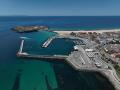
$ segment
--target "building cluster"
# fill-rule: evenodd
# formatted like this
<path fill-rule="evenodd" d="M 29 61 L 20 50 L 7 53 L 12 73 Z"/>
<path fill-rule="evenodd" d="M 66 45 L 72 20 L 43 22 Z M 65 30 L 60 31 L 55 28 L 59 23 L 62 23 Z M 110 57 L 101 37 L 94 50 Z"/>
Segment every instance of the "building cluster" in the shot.
<path fill-rule="evenodd" d="M 120 44 L 109 44 L 104 46 L 104 51 L 108 54 L 110 55 L 112 61 L 113 60 L 115 62 L 119 62 L 120 60 Z"/>
<path fill-rule="evenodd" d="M 120 31 L 116 32 L 98 32 L 100 33 L 96 32 L 82 32 L 76 33 L 72 32 L 71 35 L 82 38 L 89 39 L 87 40 L 92 41 L 96 42 L 96 44 L 100 47 L 97 49 L 104 51 L 104 55 L 108 55 L 106 56 L 110 58 L 108 59 L 114 62 L 118 62 L 116 63 L 120 62 Z"/>

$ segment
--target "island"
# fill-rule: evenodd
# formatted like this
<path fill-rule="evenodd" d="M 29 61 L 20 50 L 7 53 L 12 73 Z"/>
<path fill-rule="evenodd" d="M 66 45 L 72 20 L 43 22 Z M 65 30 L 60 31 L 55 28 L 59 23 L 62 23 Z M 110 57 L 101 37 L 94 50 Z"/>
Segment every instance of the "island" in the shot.
<path fill-rule="evenodd" d="M 13 28 L 12 29 L 12 30 L 20 33 L 27 32 L 32 32 L 42 30 L 48 30 L 48 27 L 46 26 L 33 25 L 31 26 L 17 26 Z"/>

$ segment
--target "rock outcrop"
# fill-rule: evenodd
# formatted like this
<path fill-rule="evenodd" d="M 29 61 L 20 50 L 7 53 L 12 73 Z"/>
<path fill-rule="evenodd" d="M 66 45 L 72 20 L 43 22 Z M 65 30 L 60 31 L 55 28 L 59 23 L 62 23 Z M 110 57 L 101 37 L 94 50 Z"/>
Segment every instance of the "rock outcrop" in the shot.
<path fill-rule="evenodd" d="M 11 29 L 17 32 L 21 32 L 19 33 L 26 32 L 30 32 L 42 30 L 48 30 L 48 27 L 46 26 L 40 26 L 37 25 L 33 26 L 17 26 Z"/>

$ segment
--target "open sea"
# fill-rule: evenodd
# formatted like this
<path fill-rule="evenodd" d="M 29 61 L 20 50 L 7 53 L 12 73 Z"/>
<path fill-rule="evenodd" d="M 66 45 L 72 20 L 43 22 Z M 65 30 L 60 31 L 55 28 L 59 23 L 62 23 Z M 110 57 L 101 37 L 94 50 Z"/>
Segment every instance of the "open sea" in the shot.
<path fill-rule="evenodd" d="M 43 25 L 48 26 L 50 30 L 86 30 L 107 29 L 120 29 L 120 17 L 116 16 L 80 16 L 82 17 L 74 16 L 51 16 L 47 17 L 29 16 L 1 16 L 0 19 L 0 90 L 115 90 L 111 83 L 103 76 L 98 73 L 81 71 L 81 72 L 76 71 L 70 66 L 66 63 L 61 61 L 62 62 L 52 61 L 52 62 L 41 60 L 41 61 L 30 59 L 29 60 L 25 59 L 21 59 L 16 57 L 16 53 L 18 52 L 21 41 L 20 37 L 27 37 L 29 38 L 25 40 L 23 51 L 28 52 L 34 54 L 45 54 L 49 55 L 58 54 L 68 55 L 73 49 L 74 43 L 69 40 L 59 39 L 55 39 L 48 47 L 43 49 L 41 46 L 45 40 L 54 35 L 56 34 L 54 33 L 44 31 L 28 33 L 17 33 L 12 31 L 11 28 L 20 25 Z"/>

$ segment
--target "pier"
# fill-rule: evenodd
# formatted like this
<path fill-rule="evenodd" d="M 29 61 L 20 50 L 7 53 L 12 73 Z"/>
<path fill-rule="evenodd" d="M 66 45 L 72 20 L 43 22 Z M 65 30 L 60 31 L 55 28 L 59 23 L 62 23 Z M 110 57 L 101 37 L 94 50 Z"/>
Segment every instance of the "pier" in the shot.
<path fill-rule="evenodd" d="M 57 38 L 54 36 L 52 37 L 48 39 L 46 39 L 48 40 L 44 42 L 42 46 L 44 48 L 48 47 L 49 45 L 53 40 L 53 39 Z"/>
<path fill-rule="evenodd" d="M 21 54 L 23 49 L 24 41 L 23 39 L 21 42 L 20 48 L 18 52 L 18 54 Z"/>
<path fill-rule="evenodd" d="M 68 56 L 62 55 L 38 55 L 30 54 L 26 53 L 28 54 L 20 54 L 19 57 L 24 58 L 37 59 L 41 59 L 54 60 L 66 60 L 64 59 L 68 58 Z"/>

